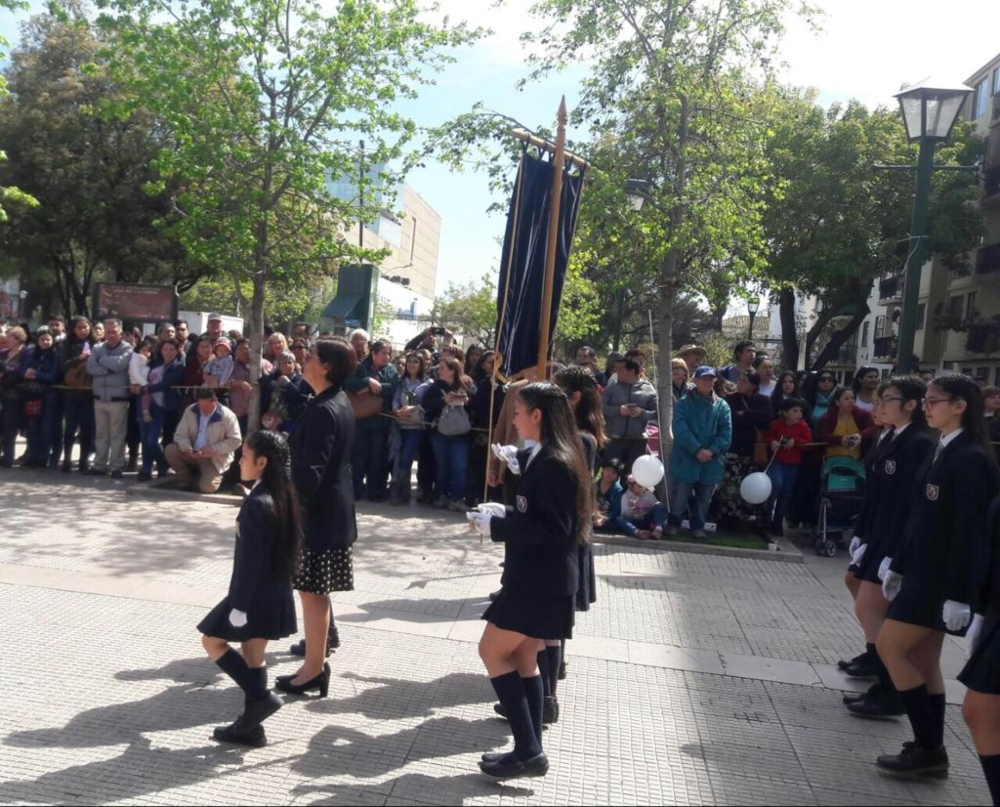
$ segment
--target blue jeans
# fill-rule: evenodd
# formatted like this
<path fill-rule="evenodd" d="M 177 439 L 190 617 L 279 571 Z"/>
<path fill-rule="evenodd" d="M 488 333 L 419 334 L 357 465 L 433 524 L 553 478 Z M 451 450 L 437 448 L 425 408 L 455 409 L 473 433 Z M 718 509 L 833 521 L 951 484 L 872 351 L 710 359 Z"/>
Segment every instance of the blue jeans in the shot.
<path fill-rule="evenodd" d="M 50 391 L 46 397 L 44 408 L 44 416 L 46 420 L 46 440 L 49 452 L 48 459 L 51 466 L 58 465 L 63 449 L 63 397 L 59 391 Z"/>
<path fill-rule="evenodd" d="M 773 526 L 781 528 L 794 492 L 799 473 L 800 466 L 773 461 L 767 471 L 772 484 L 772 493 L 765 505 L 765 513 L 769 516 Z"/>
<path fill-rule="evenodd" d="M 700 482 L 692 483 L 674 480 L 672 486 L 670 505 L 669 523 L 674 526 L 679 526 L 688 508 L 693 491 L 695 498 L 690 520 L 690 529 L 694 531 L 703 529 L 707 518 L 708 511 L 716 486 Z"/>
<path fill-rule="evenodd" d="M 149 409 L 152 419 L 148 424 L 143 420 L 141 406 L 138 417 L 142 449 L 142 471 L 143 475 L 151 474 L 154 462 L 160 474 L 166 474 L 168 465 L 159 440 L 165 422 L 171 410 L 164 409 L 151 401 Z"/>
<path fill-rule="evenodd" d="M 410 490 L 411 481 L 412 463 L 416 456 L 424 436 L 424 428 L 417 429 L 400 429 L 400 436 L 401 443 L 396 463 L 393 469 L 393 479 L 397 481 L 404 490 Z"/>
<path fill-rule="evenodd" d="M 389 469 L 388 454 L 389 429 L 356 428 L 355 439 L 352 455 L 353 484 L 355 499 L 359 500 L 365 495 L 367 482 L 367 493 L 371 501 L 381 501 L 385 496 Z"/>
<path fill-rule="evenodd" d="M 65 429 L 63 433 L 64 443 L 64 462 L 68 462 L 71 457 L 73 445 L 79 430 L 80 458 L 81 464 L 85 464 L 87 457 L 95 452 L 95 421 L 93 399 L 88 397 L 83 398 L 64 396 Z"/>
<path fill-rule="evenodd" d="M 464 499 L 466 491 L 466 472 L 469 454 L 469 435 L 449 437 L 432 431 L 430 438 L 434 450 L 437 474 L 436 484 L 438 496 L 444 496 L 453 501 L 460 501 Z"/>
<path fill-rule="evenodd" d="M 657 527 L 662 528 L 667 517 L 667 507 L 661 503 L 654 506 L 653 509 L 640 518 L 630 520 L 622 516 L 609 520 L 602 530 L 614 533 L 622 533 L 630 537 L 635 537 L 637 530 L 647 530 Z"/>

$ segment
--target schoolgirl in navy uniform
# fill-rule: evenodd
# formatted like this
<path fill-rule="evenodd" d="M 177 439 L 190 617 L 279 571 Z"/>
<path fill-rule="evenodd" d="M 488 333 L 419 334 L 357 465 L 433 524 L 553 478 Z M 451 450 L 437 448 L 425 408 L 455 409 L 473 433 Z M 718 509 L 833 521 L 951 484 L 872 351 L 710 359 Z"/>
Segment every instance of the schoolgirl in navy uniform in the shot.
<path fill-rule="evenodd" d="M 876 415 L 889 433 L 871 453 L 863 511 L 857 534 L 862 544 L 855 556 L 861 559 L 854 573 L 860 584 L 855 604 L 855 612 L 864 632 L 867 652 L 873 664 L 878 681 L 863 697 L 846 703 L 848 710 L 861 717 L 879 718 L 902 715 L 905 711 L 887 669 L 878 656 L 875 643 L 889 605 L 882 592 L 882 580 L 895 554 L 908 519 L 917 476 L 934 449 L 934 440 L 927 427 L 922 405 L 927 386 L 916 376 L 893 377 L 880 386 L 876 399 Z"/>
<path fill-rule="evenodd" d="M 537 665 L 539 640 L 571 638 L 579 576 L 579 543 L 588 539 L 593 508 L 591 480 L 578 431 L 565 394 L 552 383 L 531 383 L 518 390 L 513 421 L 520 437 L 530 446 L 516 456 L 521 473 L 514 506 L 484 503 L 468 519 L 479 532 L 505 544 L 505 562 L 501 591 L 482 617 L 488 622 L 478 648 L 515 739 L 514 751 L 506 754 L 485 754 L 479 766 L 483 772 L 498 779 L 545 775 L 549 762 L 542 748 L 542 723 L 544 687 Z"/>
<path fill-rule="evenodd" d="M 990 791 L 993 804 L 1000 805 L 1000 495 L 991 506 L 989 520 L 989 546 L 974 608 L 975 615 L 966 635 L 966 648 L 970 659 L 958 677 L 967 688 L 963 709 L 963 716 L 971 732 Z"/>
<path fill-rule="evenodd" d="M 887 772 L 945 778 L 948 773 L 948 757 L 944 745 L 945 690 L 939 662 L 946 631 L 960 635 L 970 623 L 977 564 L 985 555 L 988 540 L 987 519 L 989 504 L 997 489 L 1000 474 L 986 438 L 981 391 L 972 379 L 954 373 L 936 377 L 929 385 L 923 404 L 929 426 L 940 431 L 940 440 L 917 476 L 906 531 L 884 574 L 883 592 L 890 605 L 876 643 L 878 654 L 887 667 L 914 730 L 914 742 L 904 744 L 901 754 L 880 756 L 876 764 Z"/>
<path fill-rule="evenodd" d="M 209 656 L 245 693 L 245 710 L 234 723 L 214 729 L 214 737 L 218 740 L 259 747 L 267 743 L 261 723 L 281 707 L 283 702 L 268 688 L 264 653 L 269 640 L 287 637 L 297 631 L 291 580 L 299 554 L 302 533 L 299 504 L 290 477 L 290 454 L 284 437 L 274 432 L 258 431 L 245 441 L 240 462 L 241 479 L 256 483 L 239 511 L 233 570 L 228 594 L 198 625 L 204 647 Z M 241 641 L 242 655 L 230 647 L 229 641 Z"/>

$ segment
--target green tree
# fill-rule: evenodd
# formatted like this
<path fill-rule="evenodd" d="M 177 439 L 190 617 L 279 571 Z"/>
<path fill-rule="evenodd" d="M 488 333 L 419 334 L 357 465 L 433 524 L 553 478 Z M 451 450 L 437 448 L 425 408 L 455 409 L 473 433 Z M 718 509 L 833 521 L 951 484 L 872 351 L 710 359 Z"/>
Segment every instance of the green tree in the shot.
<path fill-rule="evenodd" d="M 337 261 L 343 257 L 372 258 L 350 246 L 339 231 L 340 222 L 374 217 L 383 203 L 371 178 L 371 166 L 404 165 L 408 144 L 418 131 L 415 122 L 396 111 L 399 99 L 413 98 L 441 64 L 449 60 L 448 48 L 473 41 L 477 34 L 465 28 L 427 22 L 415 0 L 342 0 L 332 11 L 318 0 L 206 0 L 177 4 L 152 0 L 102 0 L 103 21 L 121 41 L 116 53 L 119 80 L 167 122 L 173 142 L 160 153 L 155 165 L 165 180 L 181 177 L 184 189 L 174 197 L 169 225 L 193 255 L 211 265 L 227 267 L 241 296 L 243 279 L 253 282 L 248 311 L 255 374 L 258 370 L 267 286 L 273 280 L 295 281 L 310 262 Z M 345 201 L 333 197 L 326 186 L 329 178 L 359 177 L 360 199 Z M 398 173 L 382 167 L 378 180 L 391 187 Z M 359 165 L 357 137 L 365 140 L 365 171 Z"/>
<path fill-rule="evenodd" d="M 50 288 L 66 314 L 87 312 L 94 281 L 108 279 L 123 282 L 162 282 L 176 284 L 183 290 L 205 274 L 207 268 L 190 261 L 180 243 L 157 228 L 154 222 L 168 211 L 168 196 L 146 194 L 146 184 L 158 178 L 149 165 L 162 145 L 156 121 L 142 109 L 123 119 L 108 121 L 100 116 L 97 106 L 120 92 L 109 80 L 98 53 L 103 46 L 79 5 L 70 5 L 60 13 L 46 13 L 33 17 L 22 27 L 22 38 L 7 70 L 11 94 L 0 106 L 0 138 L 6 145 L 11 159 L 2 169 L 3 178 L 31 193 L 42 206 L 16 209 L 2 232 L 5 248 L 22 278 L 28 279 L 43 297 Z"/>
<path fill-rule="evenodd" d="M 14 186 L 0 184 L 0 222 L 7 222 L 7 214 L 4 204 L 11 204 L 20 205 L 26 207 L 32 207 L 37 205 L 37 200 L 29 194 Z M 11 10 L 19 10 L 28 8 L 28 4 L 19 0 L 0 0 L 0 8 Z M 8 95 L 7 77 L 0 75 L 0 100 Z M 5 50 L 9 43 L 5 37 L 0 36 L 0 61 L 7 59 Z M 7 154 L 0 148 L 0 164 L 7 160 Z"/>
<path fill-rule="evenodd" d="M 768 282 L 779 303 L 782 325 L 784 363 L 795 368 L 799 361 L 798 326 L 794 311 L 796 294 L 816 295 L 822 303 L 819 315 L 806 331 L 804 364 L 818 369 L 836 357 L 841 346 L 855 333 L 869 311 L 867 301 L 874 281 L 880 274 L 902 270 L 907 257 L 915 172 L 875 170 L 876 163 L 915 165 L 915 152 L 908 142 L 898 112 L 881 107 L 871 112 L 857 101 L 825 110 L 815 105 L 812 92 L 793 91 L 774 121 L 775 134 L 767 149 L 775 173 L 781 178 L 780 192 L 769 197 L 764 221 L 769 243 Z M 972 214 L 979 191 L 974 173 L 940 171 L 934 178 L 931 226 L 931 248 L 954 272 L 967 269 L 967 251 L 981 234 L 982 216 Z M 937 161 L 971 165 L 984 148 L 970 126 L 958 126 L 950 141 L 938 149 Z"/>
<path fill-rule="evenodd" d="M 497 319 L 497 295 L 496 278 L 486 273 L 481 279 L 464 283 L 450 282 L 446 291 L 436 299 L 431 313 L 432 321 L 458 334 L 463 334 L 474 339 L 481 344 L 492 344 L 495 334 L 495 327 Z"/>
<path fill-rule="evenodd" d="M 545 27 L 523 37 L 543 51 L 532 59 L 536 69 L 528 80 L 586 59 L 594 66 L 583 83 L 581 104 L 573 115 L 576 123 L 589 125 L 595 145 L 585 154 L 605 175 L 587 193 L 599 193 L 616 230 L 631 260 L 620 262 L 653 276 L 657 291 L 656 320 L 659 344 L 671 344 L 674 308 L 682 291 L 707 291 L 698 285 L 725 269 L 729 285 L 742 284 L 760 268 L 764 246 L 761 222 L 764 188 L 769 176 L 764 155 L 768 115 L 775 93 L 765 80 L 782 30 L 782 15 L 802 5 L 791 0 L 716 0 L 704 3 L 665 3 L 660 0 L 540 0 L 533 9 Z M 658 390 L 664 423 L 671 420 L 669 350 L 658 351 Z M 640 213 L 629 210 L 624 201 L 624 186 L 630 178 L 647 182 L 647 199 Z"/>

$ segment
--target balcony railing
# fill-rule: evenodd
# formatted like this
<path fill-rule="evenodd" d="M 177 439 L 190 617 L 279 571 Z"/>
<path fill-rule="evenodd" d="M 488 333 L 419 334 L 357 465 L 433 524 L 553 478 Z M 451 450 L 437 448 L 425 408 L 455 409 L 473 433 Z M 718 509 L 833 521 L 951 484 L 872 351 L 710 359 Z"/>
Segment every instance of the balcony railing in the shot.
<path fill-rule="evenodd" d="M 883 337 L 875 338 L 873 342 L 873 359 L 877 360 L 882 359 L 888 360 L 894 358 L 896 354 L 897 344 L 897 337 Z"/>
<path fill-rule="evenodd" d="M 879 299 L 880 303 L 896 299 L 902 299 L 903 274 L 888 277 L 882 278 L 879 285 Z"/>
<path fill-rule="evenodd" d="M 975 272 L 978 274 L 985 274 L 1000 271 L 1000 242 L 979 247 L 976 254 L 975 263 Z"/>

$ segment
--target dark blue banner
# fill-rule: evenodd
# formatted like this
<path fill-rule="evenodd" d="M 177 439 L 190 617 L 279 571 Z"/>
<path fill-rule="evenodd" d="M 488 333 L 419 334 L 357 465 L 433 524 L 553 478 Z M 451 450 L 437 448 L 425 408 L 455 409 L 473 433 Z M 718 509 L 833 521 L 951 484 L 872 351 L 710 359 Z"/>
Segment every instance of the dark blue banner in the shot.
<path fill-rule="evenodd" d="M 520 166 L 505 233 L 498 289 L 498 330 L 496 344 L 503 361 L 499 372 L 508 377 L 537 364 L 540 341 L 540 328 L 554 167 L 551 162 L 525 154 Z M 583 174 L 572 174 L 566 171 L 563 177 L 549 337 L 550 356 L 569 256 L 576 225 L 583 184 Z"/>

